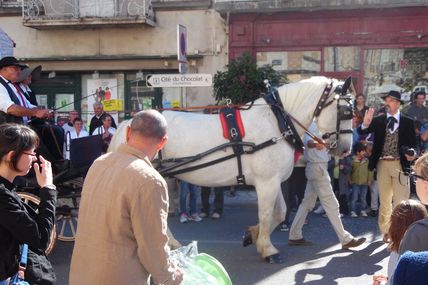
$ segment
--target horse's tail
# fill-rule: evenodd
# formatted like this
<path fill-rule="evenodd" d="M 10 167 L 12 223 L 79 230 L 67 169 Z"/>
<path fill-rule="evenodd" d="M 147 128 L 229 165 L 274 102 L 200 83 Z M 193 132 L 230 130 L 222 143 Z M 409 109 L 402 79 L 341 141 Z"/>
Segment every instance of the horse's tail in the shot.
<path fill-rule="evenodd" d="M 126 138 L 126 128 L 131 124 L 132 120 L 133 119 L 128 119 L 130 120 L 125 120 L 120 123 L 115 133 L 112 138 L 108 148 L 107 152 L 112 152 L 117 150 L 120 145 L 121 144 L 125 142 Z"/>

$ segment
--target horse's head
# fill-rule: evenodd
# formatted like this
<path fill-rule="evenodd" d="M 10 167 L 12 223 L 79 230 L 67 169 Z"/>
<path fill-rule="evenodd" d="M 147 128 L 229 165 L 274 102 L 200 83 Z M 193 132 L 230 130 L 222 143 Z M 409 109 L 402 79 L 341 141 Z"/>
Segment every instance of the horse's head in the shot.
<path fill-rule="evenodd" d="M 352 143 L 352 123 L 353 111 L 351 102 L 352 98 L 352 94 L 348 92 L 352 80 L 349 76 L 344 82 L 333 80 L 331 82 L 325 89 L 314 112 L 320 132 L 323 134 L 323 138 L 326 142 L 326 145 L 330 148 L 330 152 L 335 155 L 340 155 L 351 149 Z"/>

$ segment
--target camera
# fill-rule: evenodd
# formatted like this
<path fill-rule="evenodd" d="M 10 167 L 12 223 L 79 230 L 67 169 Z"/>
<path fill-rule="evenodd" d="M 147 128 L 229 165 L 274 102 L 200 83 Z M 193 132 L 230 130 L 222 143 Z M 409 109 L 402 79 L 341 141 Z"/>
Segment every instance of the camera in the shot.
<path fill-rule="evenodd" d="M 416 153 L 415 149 L 404 146 L 402 148 L 403 153 L 409 156 L 415 156 L 416 154 Z"/>

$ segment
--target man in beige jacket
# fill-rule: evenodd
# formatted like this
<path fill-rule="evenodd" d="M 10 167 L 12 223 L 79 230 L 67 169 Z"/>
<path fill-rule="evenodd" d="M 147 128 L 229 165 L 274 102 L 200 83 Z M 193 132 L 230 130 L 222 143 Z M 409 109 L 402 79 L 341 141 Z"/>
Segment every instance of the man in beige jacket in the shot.
<path fill-rule="evenodd" d="M 167 232 L 168 198 L 166 182 L 149 162 L 164 145 L 167 139 L 166 132 L 166 121 L 161 114 L 154 110 L 138 112 L 126 132 L 126 139 L 127 143 L 120 146 L 118 151 L 106 154 L 96 160 L 89 170 L 83 188 L 79 214 L 79 222 L 70 270 L 70 285 L 93 284 L 149 284 L 150 274 L 155 284 L 175 285 L 181 283 L 183 273 L 170 262 Z"/>

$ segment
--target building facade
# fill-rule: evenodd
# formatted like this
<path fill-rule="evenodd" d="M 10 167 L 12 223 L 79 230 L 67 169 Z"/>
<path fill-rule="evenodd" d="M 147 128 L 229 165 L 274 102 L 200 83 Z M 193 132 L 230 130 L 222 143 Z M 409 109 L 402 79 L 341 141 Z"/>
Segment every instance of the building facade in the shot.
<path fill-rule="evenodd" d="M 215 7 L 229 22 L 229 58 L 235 58 L 245 52 L 251 52 L 260 65 L 270 64 L 291 81 L 297 80 L 311 76 L 320 75 L 343 79 L 351 74 L 356 91 L 367 96 L 370 103 L 376 105 L 379 101 L 379 94 L 394 89 L 401 91 L 408 95 L 416 88 L 427 85 L 428 73 L 428 0 L 391 1 L 387 0 L 371 0 L 363 1 L 357 0 L 293 1 L 238 1 L 216 0 Z"/>
<path fill-rule="evenodd" d="M 43 69 L 42 78 L 32 86 L 38 94 L 39 103 L 50 108 L 60 108 L 59 112 L 66 112 L 73 109 L 81 111 L 85 121 L 92 116 L 92 104 L 100 100 L 117 99 L 124 103 L 122 110 L 112 112 L 119 120 L 128 116 L 132 112 L 151 107 L 160 108 L 163 102 L 167 102 L 183 106 L 207 105 L 214 102 L 211 87 L 174 88 L 146 88 L 145 75 L 160 73 L 178 73 L 177 50 L 177 23 L 187 27 L 187 47 L 188 73 L 206 73 L 213 74 L 227 64 L 227 47 L 226 22 L 216 11 L 210 8 L 211 1 L 189 0 L 185 1 L 115 0 L 48 0 L 38 1 L 28 0 L 20 1 L 0 0 L 0 26 L 17 45 L 13 50 L 13 55 L 31 66 L 42 65 Z M 120 106 L 113 104 L 111 108 L 116 111 Z"/>

